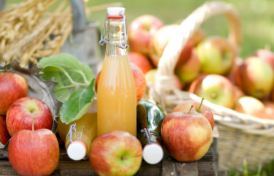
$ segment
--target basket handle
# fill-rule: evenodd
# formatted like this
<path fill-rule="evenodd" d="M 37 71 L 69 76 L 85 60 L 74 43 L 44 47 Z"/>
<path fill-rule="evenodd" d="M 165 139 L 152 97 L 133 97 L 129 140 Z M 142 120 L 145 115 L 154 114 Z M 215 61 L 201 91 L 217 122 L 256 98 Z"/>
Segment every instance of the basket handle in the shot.
<path fill-rule="evenodd" d="M 169 41 L 159 62 L 158 67 L 157 73 L 155 79 L 155 89 L 160 96 L 164 91 L 168 91 L 174 89 L 175 89 L 174 83 L 172 78 L 171 78 L 174 73 L 174 69 L 177 62 L 179 56 L 182 50 L 190 38 L 194 33 L 201 25 L 204 22 L 211 17 L 216 15 L 223 14 L 226 16 L 229 22 L 230 30 L 230 34 L 228 39 L 238 50 L 241 43 L 241 25 L 238 13 L 236 9 L 230 4 L 224 2 L 215 1 L 211 2 L 207 2 L 198 8 L 183 21 L 177 30 Z"/>

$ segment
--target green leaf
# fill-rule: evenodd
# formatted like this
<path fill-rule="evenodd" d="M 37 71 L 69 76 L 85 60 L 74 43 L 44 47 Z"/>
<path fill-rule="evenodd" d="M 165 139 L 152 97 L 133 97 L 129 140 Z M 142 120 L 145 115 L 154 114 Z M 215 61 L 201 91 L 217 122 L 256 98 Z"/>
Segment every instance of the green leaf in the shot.
<path fill-rule="evenodd" d="M 65 101 L 69 96 L 71 92 L 80 88 L 86 88 L 90 83 L 94 76 L 91 70 L 87 64 L 79 62 L 78 59 L 73 56 L 69 54 L 61 53 L 63 54 L 53 55 L 48 57 L 42 58 L 39 62 L 40 66 L 44 67 L 41 71 L 40 76 L 43 79 L 48 81 L 49 80 L 53 77 L 55 78 L 53 79 L 59 83 L 55 88 L 54 91 L 56 97 L 61 101 Z"/>
<path fill-rule="evenodd" d="M 91 70 L 88 66 L 89 65 L 79 62 L 77 58 L 76 58 L 72 55 L 64 53 L 60 54 L 54 55 L 47 57 L 43 58 L 39 61 L 39 65 L 44 68 L 48 66 L 56 66 L 61 68 L 65 70 L 70 77 L 71 77 L 74 82 L 79 83 L 86 83 L 86 84 L 90 83 L 94 76 Z"/>
<path fill-rule="evenodd" d="M 64 101 L 62 107 L 61 105 L 60 113 L 60 117 L 62 122 L 68 124 L 82 117 L 87 111 L 91 105 L 92 102 L 95 95 L 95 91 L 94 89 L 95 83 L 95 79 L 93 79 L 90 84 L 86 89 L 81 89 L 75 90 L 65 102 Z"/>

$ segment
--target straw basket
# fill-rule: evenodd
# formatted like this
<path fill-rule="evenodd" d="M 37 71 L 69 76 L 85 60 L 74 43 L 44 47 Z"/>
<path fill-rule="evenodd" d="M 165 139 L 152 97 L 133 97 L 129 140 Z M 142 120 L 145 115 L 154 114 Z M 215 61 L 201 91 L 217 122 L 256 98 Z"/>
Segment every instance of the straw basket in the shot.
<path fill-rule="evenodd" d="M 231 167 L 238 171 L 242 171 L 245 160 L 250 170 L 254 170 L 274 158 L 274 121 L 266 120 L 262 120 L 255 117 L 236 112 L 236 111 L 226 108 L 204 101 L 204 104 L 210 108 L 214 114 L 215 122 L 219 132 L 219 162 L 220 170 L 227 170 Z M 201 98 L 193 94 L 181 91 L 175 88 L 172 77 L 177 59 L 188 40 L 197 29 L 209 18 L 216 15 L 225 15 L 229 23 L 230 29 L 230 33 L 228 40 L 238 48 L 241 42 L 241 27 L 239 17 L 234 7 L 229 4 L 222 2 L 208 2 L 197 9 L 182 22 L 179 29 L 170 40 L 159 62 L 155 83 L 154 85 L 149 85 L 149 95 L 157 102 L 161 103 L 168 112 L 171 112 L 175 106 L 184 101 L 192 99 L 194 100 L 201 101 Z"/>

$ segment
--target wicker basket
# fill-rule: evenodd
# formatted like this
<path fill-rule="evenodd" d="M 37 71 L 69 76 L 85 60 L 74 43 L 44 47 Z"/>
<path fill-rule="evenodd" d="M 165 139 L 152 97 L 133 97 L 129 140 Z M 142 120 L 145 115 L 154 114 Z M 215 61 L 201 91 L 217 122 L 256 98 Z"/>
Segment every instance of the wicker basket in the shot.
<path fill-rule="evenodd" d="M 267 163 L 274 158 L 274 121 L 266 120 L 262 120 L 255 117 L 240 113 L 230 109 L 216 105 L 204 100 L 204 104 L 210 108 L 214 114 L 215 122 L 219 132 L 219 160 L 220 170 L 227 170 L 231 167 L 240 172 L 243 168 L 244 160 L 247 164 L 249 170 L 255 170 L 263 164 Z M 171 112 L 174 107 L 183 101 L 193 99 L 201 102 L 201 98 L 193 94 L 181 91 L 175 88 L 172 77 L 177 59 L 188 40 L 192 35 L 200 26 L 204 22 L 209 18 L 216 15 L 225 15 L 229 22 L 230 30 L 229 41 L 233 43 L 238 49 L 241 42 L 241 27 L 239 18 L 237 12 L 234 7 L 229 4 L 222 2 L 208 2 L 197 9 L 182 22 L 179 29 L 170 40 L 159 63 L 156 78 L 155 85 L 149 85 L 149 96 L 157 102 L 162 103 L 167 111 L 167 112 Z"/>

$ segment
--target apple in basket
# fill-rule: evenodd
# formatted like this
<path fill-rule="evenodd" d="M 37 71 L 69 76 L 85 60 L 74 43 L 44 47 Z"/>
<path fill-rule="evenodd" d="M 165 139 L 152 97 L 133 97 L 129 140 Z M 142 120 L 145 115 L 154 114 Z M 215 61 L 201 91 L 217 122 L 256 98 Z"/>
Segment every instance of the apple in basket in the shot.
<path fill-rule="evenodd" d="M 45 128 L 51 130 L 52 128 L 53 122 L 53 118 L 50 110 L 48 106 L 43 102 L 42 101 L 35 98 L 28 97 L 24 97 L 17 100 L 12 104 L 8 110 L 6 118 L 6 123 L 9 134 L 12 136 L 19 131 L 25 129 L 31 130 L 32 128 L 32 118 L 36 118 L 34 125 L 34 126 L 36 130 Z"/>
<path fill-rule="evenodd" d="M 158 30 L 153 37 L 150 42 L 150 51 L 149 55 L 155 67 L 157 67 L 160 59 L 161 58 L 166 47 L 169 41 L 179 28 L 179 25 L 167 25 Z M 193 46 L 193 43 L 191 39 L 190 39 L 185 46 L 180 54 L 177 62 L 176 67 L 178 67 L 184 63 L 190 58 Z"/>
<path fill-rule="evenodd" d="M 110 132 L 97 137 L 91 145 L 90 153 L 89 157 L 91 166 L 95 172 L 99 175 L 113 176 L 116 175 L 133 175 L 137 172 L 141 165 L 142 159 L 142 146 L 138 139 L 134 136 L 126 132 L 118 130 Z"/>
<path fill-rule="evenodd" d="M 179 162 L 190 162 L 198 160 L 202 158 L 208 150 L 211 144 L 212 140 L 212 128 L 209 122 L 203 114 L 195 112 L 191 111 L 174 112 L 168 115 L 163 121 L 161 129 L 161 133 L 162 139 L 168 153 Z"/>
<path fill-rule="evenodd" d="M 200 97 L 202 97 L 206 100 L 214 104 L 222 106 L 229 108 L 233 108 L 236 100 L 236 94 L 235 96 L 234 86 L 228 79 L 223 76 L 219 75 L 211 74 L 212 75 L 201 76 L 199 77 L 191 83 L 190 87 L 189 92 L 195 94 Z"/>
<path fill-rule="evenodd" d="M 146 81 L 145 77 L 143 73 L 135 64 L 131 63 L 130 64 L 130 65 L 133 75 L 135 83 L 136 88 L 137 104 L 139 103 L 143 96 L 145 92 L 146 88 Z M 97 92 L 97 89 L 99 82 L 101 71 L 100 71 L 97 76 L 96 79 L 96 83 L 95 88 Z"/>
<path fill-rule="evenodd" d="M 28 90 L 28 84 L 25 78 L 21 75 L 16 73 L 6 72 L 0 72 L 0 115 L 6 115 L 8 109 L 11 104 L 19 98 L 27 96 Z"/>
<path fill-rule="evenodd" d="M 147 83 L 151 83 L 154 84 L 155 82 L 155 78 L 157 71 L 157 69 L 153 69 L 149 71 L 149 72 L 145 74 L 145 78 Z M 174 74 L 172 77 L 174 80 L 175 88 L 179 89 L 180 90 L 182 89 L 184 85 L 181 83 L 177 75 Z"/>
<path fill-rule="evenodd" d="M 57 138 L 55 134 L 51 130 L 45 129 L 34 130 L 34 120 L 33 118 L 32 130 L 22 130 L 18 132 L 11 138 L 8 149 L 8 154 L 11 165 L 16 172 L 20 175 L 36 176 L 37 175 L 49 175 L 54 172 L 58 164 L 59 160 L 59 146 Z"/>
<path fill-rule="evenodd" d="M 182 83 L 189 83 L 191 82 L 198 77 L 200 71 L 201 65 L 196 53 L 196 50 L 194 49 L 192 49 L 192 53 L 190 58 L 185 63 L 181 65 L 177 68 L 175 69 L 175 73 L 178 77 Z"/>
<path fill-rule="evenodd" d="M 204 99 L 203 98 L 201 102 L 200 102 L 192 100 L 185 101 L 181 103 L 174 108 L 172 112 L 176 112 L 189 111 L 191 108 L 191 111 L 201 113 L 209 122 L 213 130 L 214 126 L 214 118 L 213 114 L 210 109 L 206 106 L 202 104 Z M 193 108 L 190 107 L 193 106 Z"/>
<path fill-rule="evenodd" d="M 4 145 L 8 142 L 9 138 L 10 138 L 6 127 L 6 119 L 2 116 L 0 114 L 0 143 L 2 143 Z"/>
<path fill-rule="evenodd" d="M 266 119 L 268 118 L 266 113 L 265 111 L 265 107 L 263 103 L 259 100 L 253 97 L 249 96 L 243 96 L 236 101 L 234 109 L 235 111 L 246 114 L 257 117 L 262 119 Z"/>
<path fill-rule="evenodd" d="M 197 51 L 198 57 L 201 63 L 201 70 L 203 73 L 224 75 L 225 74 L 230 70 L 237 55 L 236 48 L 234 48 L 232 44 L 231 45 L 227 39 L 220 37 L 212 37 L 206 39 L 197 46 Z"/>
<path fill-rule="evenodd" d="M 274 78 L 273 75 L 274 73 L 271 66 L 263 61 L 259 59 L 256 57 L 250 57 L 243 62 L 236 71 L 236 82 L 239 87 L 247 94 L 260 99 L 260 98 L 264 98 L 266 95 L 270 93 L 273 87 L 273 82 Z"/>
<path fill-rule="evenodd" d="M 140 68 L 144 74 L 145 74 L 152 69 L 153 69 L 153 67 L 148 58 L 144 55 L 140 53 L 136 52 L 129 52 L 128 55 L 129 61 L 131 62 Z"/>
<path fill-rule="evenodd" d="M 254 53 L 251 55 L 257 57 L 261 60 L 266 61 L 264 62 L 268 63 L 272 68 L 274 72 L 274 53 L 269 50 L 265 49 L 260 49 L 258 50 Z"/>
<path fill-rule="evenodd" d="M 128 30 L 128 38 L 130 49 L 133 51 L 139 52 L 146 55 L 149 53 L 149 43 L 152 36 L 164 25 L 157 17 L 150 15 L 144 15 L 134 19 L 129 25 Z"/>
<path fill-rule="evenodd" d="M 193 44 L 195 47 L 205 39 L 206 37 L 205 33 L 200 29 L 198 29 L 198 31 L 197 29 L 191 37 L 192 42 L 193 40 Z"/>

